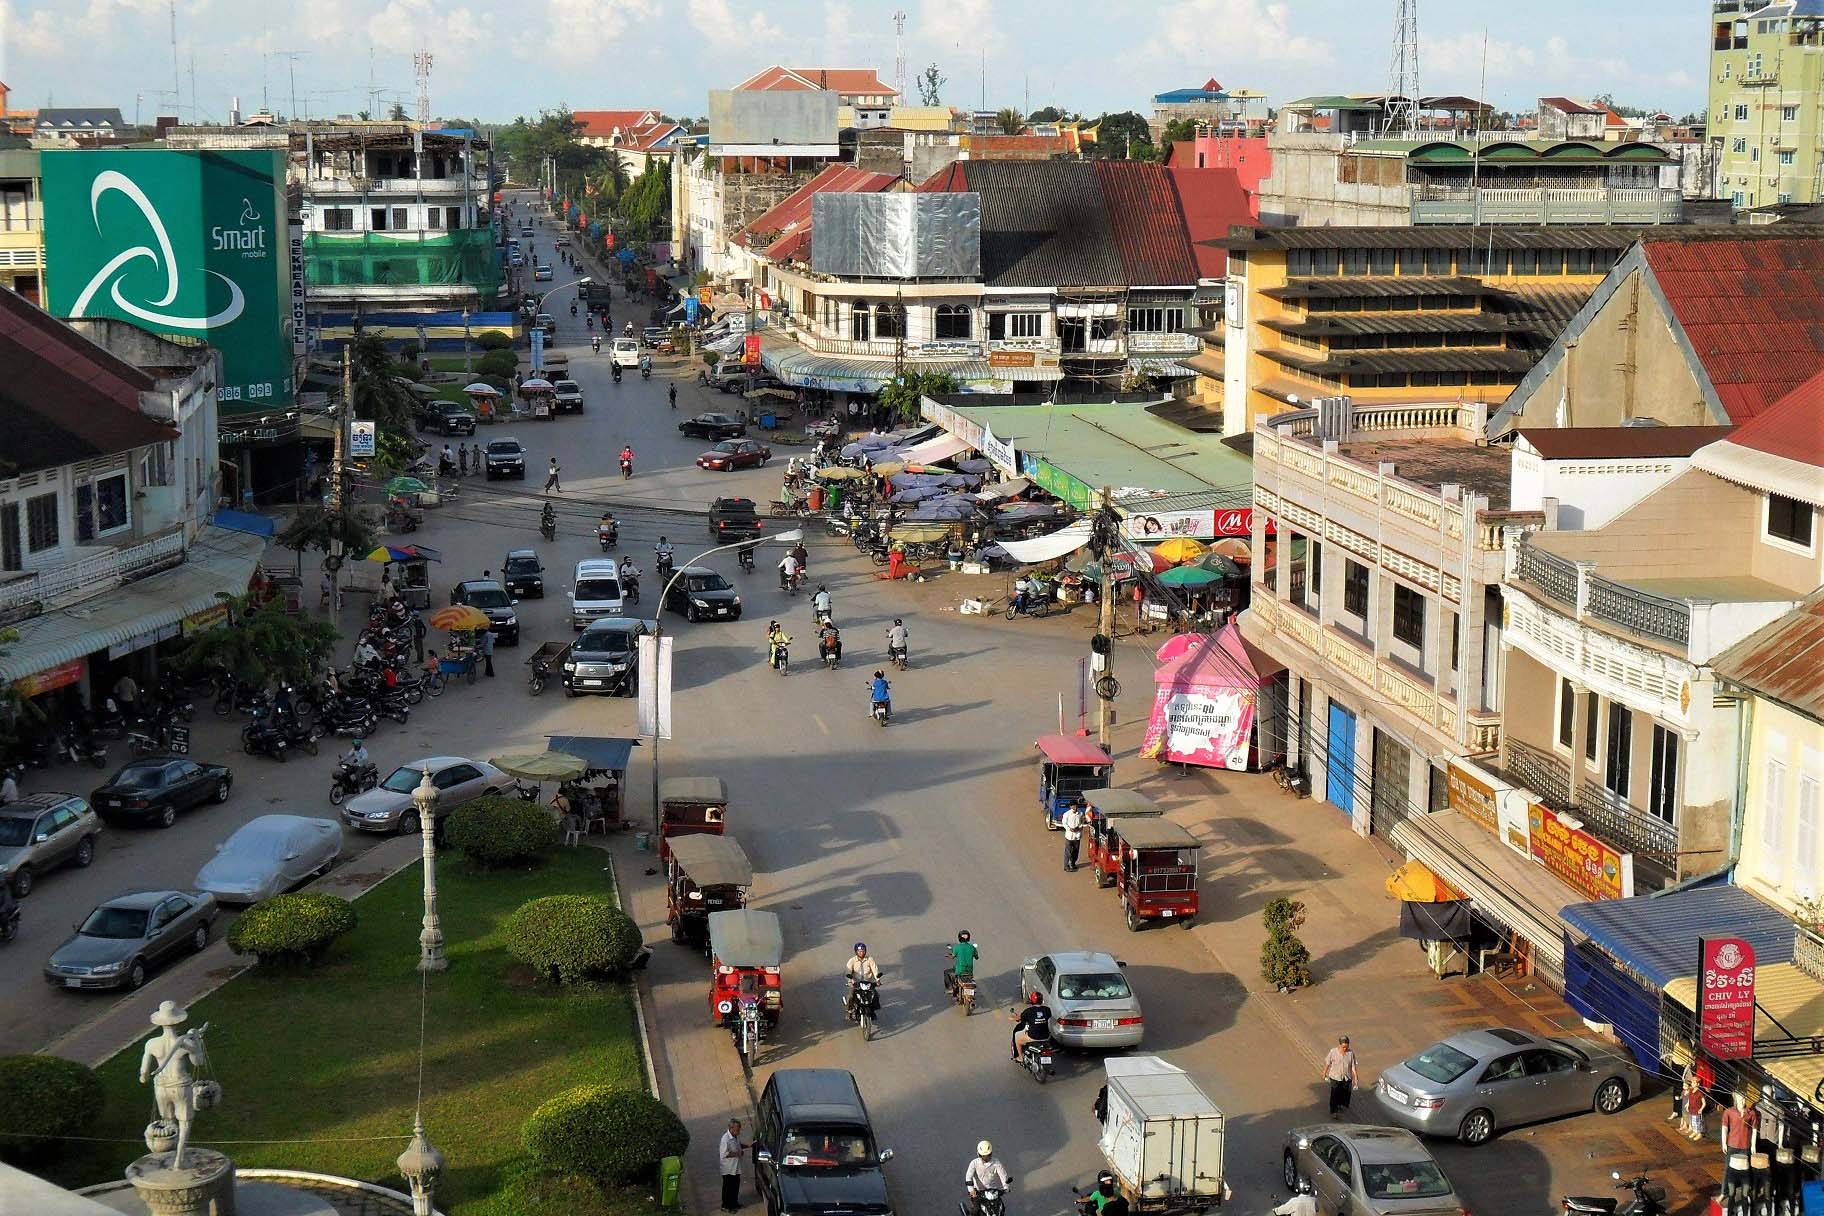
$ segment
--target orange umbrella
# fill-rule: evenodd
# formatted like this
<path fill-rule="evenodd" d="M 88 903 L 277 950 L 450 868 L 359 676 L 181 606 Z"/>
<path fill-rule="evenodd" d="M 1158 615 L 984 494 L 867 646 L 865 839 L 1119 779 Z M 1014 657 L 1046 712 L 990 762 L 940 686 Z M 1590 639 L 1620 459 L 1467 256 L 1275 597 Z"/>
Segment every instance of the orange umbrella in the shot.
<path fill-rule="evenodd" d="M 489 627 L 490 621 L 486 614 L 469 605 L 453 605 L 432 612 L 426 622 L 431 628 L 448 631 L 463 631 L 480 629 Z"/>

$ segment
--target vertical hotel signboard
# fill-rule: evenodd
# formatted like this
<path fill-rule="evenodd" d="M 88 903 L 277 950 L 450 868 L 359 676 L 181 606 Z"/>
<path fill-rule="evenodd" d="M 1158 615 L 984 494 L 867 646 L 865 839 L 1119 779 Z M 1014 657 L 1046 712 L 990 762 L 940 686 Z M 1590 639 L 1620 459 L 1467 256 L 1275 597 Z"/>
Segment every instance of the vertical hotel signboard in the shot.
<path fill-rule="evenodd" d="M 1752 1059 L 1755 1012 L 1755 955 L 1751 944 L 1738 937 L 1700 937 L 1699 987 L 1697 992 L 1700 1048 L 1716 1060 Z"/>
<path fill-rule="evenodd" d="M 292 345 L 286 330 L 293 315 L 291 234 L 281 149 L 215 151 L 125 148 L 50 150 L 41 155 L 49 311 L 66 318 L 113 317 L 180 341 L 205 343 L 221 352 L 223 372 L 218 394 L 223 414 L 290 404 L 294 396 Z"/>

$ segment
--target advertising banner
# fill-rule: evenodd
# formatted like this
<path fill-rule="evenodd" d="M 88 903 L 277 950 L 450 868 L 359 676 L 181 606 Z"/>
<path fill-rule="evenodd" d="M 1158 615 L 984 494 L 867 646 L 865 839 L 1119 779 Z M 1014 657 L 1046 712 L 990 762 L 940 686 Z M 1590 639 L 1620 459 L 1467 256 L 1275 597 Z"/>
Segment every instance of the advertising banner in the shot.
<path fill-rule="evenodd" d="M 376 423 L 370 420 L 353 420 L 350 424 L 349 456 L 354 459 L 372 458 L 376 455 L 377 439 Z"/>
<path fill-rule="evenodd" d="M 1447 768 L 1447 804 L 1449 809 L 1458 812 L 1466 819 L 1494 835 L 1499 835 L 1496 795 L 1492 787 L 1458 763 L 1450 763 Z"/>
<path fill-rule="evenodd" d="M 1017 474 L 1018 466 L 1018 455 L 1012 444 L 994 435 L 990 427 L 984 425 L 980 439 L 974 445 L 997 467 L 1007 473 L 1010 477 Z"/>
<path fill-rule="evenodd" d="M 697 297 L 693 295 L 685 298 L 684 302 L 686 323 L 693 326 L 697 323 L 701 305 Z"/>
<path fill-rule="evenodd" d="M 640 735 L 668 739 L 672 738 L 672 637 L 644 635 L 638 639 L 638 730 Z"/>
<path fill-rule="evenodd" d="M 293 356 L 301 356 L 307 353 L 307 277 L 301 216 L 293 216 L 288 243 L 290 266 L 290 321 Z"/>
<path fill-rule="evenodd" d="M 758 366 L 761 362 L 761 340 L 759 334 L 755 333 L 745 336 L 744 345 L 743 363 L 752 366 Z"/>
<path fill-rule="evenodd" d="M 222 354 L 222 380 L 218 387 L 222 414 L 289 404 L 292 399 L 292 263 L 282 150 L 85 149 L 44 151 L 40 157 L 46 223 L 45 255 L 50 311 L 63 317 L 113 317 L 183 341 L 204 341 Z"/>
<path fill-rule="evenodd" d="M 1698 1008 L 1701 1050 L 1718 1060 L 1752 1059 L 1755 1009 L 1755 955 L 1750 943 L 1735 937 L 1700 937 Z"/>
<path fill-rule="evenodd" d="M 1558 879 L 1592 900 L 1629 898 L 1633 893 L 1632 854 L 1623 854 L 1594 836 L 1563 821 L 1557 814 L 1534 802 L 1529 809 L 1529 844 L 1534 858 Z"/>
<path fill-rule="evenodd" d="M 13 687 L 21 697 L 31 697 L 76 683 L 82 678 L 86 665 L 86 658 L 78 658 L 13 681 Z"/>
<path fill-rule="evenodd" d="M 1159 690 L 1140 752 L 1141 756 L 1246 772 L 1257 694 L 1254 690 L 1239 688 L 1167 688 Z"/>

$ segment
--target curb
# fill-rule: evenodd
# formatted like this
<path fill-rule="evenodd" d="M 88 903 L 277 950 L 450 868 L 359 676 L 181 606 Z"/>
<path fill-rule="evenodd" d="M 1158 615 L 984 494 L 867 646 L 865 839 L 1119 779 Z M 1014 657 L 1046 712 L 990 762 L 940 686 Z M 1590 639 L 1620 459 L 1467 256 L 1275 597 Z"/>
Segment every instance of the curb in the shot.
<path fill-rule="evenodd" d="M 636 1020 L 649 1092 L 654 1097 L 662 1100 L 656 1070 L 644 999 L 639 978 L 635 976 L 630 986 L 635 1006 Z M 617 907 L 632 918 L 626 906 L 614 856 L 605 843 L 599 846 L 606 857 L 616 896 Z"/>

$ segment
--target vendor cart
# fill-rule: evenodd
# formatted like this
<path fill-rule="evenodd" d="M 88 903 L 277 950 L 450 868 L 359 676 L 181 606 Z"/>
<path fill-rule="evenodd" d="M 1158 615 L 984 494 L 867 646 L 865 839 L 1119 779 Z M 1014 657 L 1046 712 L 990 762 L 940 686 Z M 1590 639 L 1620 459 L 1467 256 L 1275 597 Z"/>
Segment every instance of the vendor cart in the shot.
<path fill-rule="evenodd" d="M 394 591 L 409 605 L 420 610 L 429 608 L 431 595 L 429 569 L 429 560 L 424 557 L 414 557 L 394 564 L 396 569 L 393 581 Z"/>

